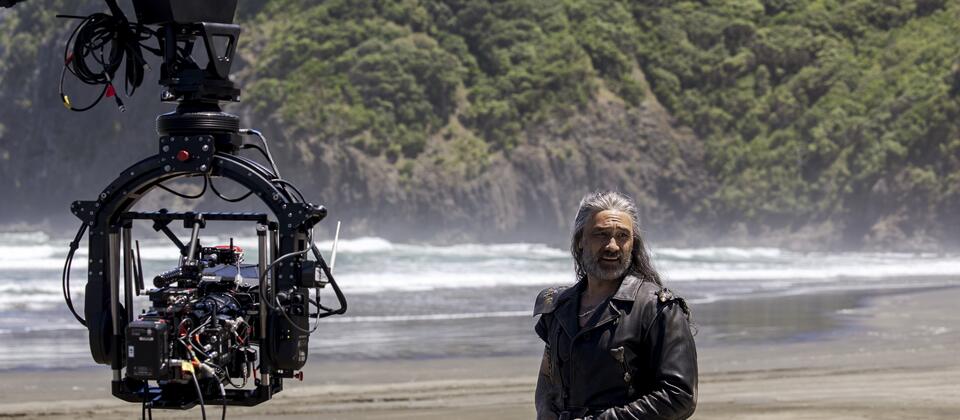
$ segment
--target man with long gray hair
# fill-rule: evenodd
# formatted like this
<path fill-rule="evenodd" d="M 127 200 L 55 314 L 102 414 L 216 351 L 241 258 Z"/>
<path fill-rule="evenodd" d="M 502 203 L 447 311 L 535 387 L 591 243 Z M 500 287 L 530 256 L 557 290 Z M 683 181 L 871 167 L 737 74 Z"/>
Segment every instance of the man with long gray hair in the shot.
<path fill-rule="evenodd" d="M 640 233 L 637 207 L 628 196 L 616 192 L 597 192 L 586 195 L 582 200 L 574 222 L 571 248 L 578 282 L 570 287 L 548 288 L 540 293 L 535 302 L 535 315 L 541 315 L 535 329 L 546 344 L 536 391 L 537 418 L 566 420 L 579 419 L 686 419 L 692 415 L 696 405 L 698 372 L 696 351 L 689 319 L 690 313 L 684 300 L 663 287 L 659 275 L 653 267 Z"/>

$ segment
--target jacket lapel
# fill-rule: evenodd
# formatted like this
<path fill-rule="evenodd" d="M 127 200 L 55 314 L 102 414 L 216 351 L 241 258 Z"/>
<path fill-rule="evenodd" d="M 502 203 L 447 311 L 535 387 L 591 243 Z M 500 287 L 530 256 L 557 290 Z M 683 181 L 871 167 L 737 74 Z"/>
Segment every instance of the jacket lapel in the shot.
<path fill-rule="evenodd" d="M 616 300 L 633 302 L 636 298 L 638 292 L 642 283 L 642 280 L 633 276 L 627 276 L 622 281 L 618 291 L 614 294 L 613 299 Z"/>
<path fill-rule="evenodd" d="M 578 282 L 575 287 L 571 287 L 564 290 L 557 298 L 557 303 L 558 307 L 555 311 L 556 316 L 561 326 L 568 336 L 572 338 L 576 335 L 579 329 L 578 319 L 579 301 L 578 297 L 582 286 L 582 282 Z"/>
<path fill-rule="evenodd" d="M 591 326 L 581 330 L 578 319 L 579 311 L 579 295 L 585 286 L 583 281 L 578 282 L 574 287 L 567 288 L 557 296 L 557 308 L 555 312 L 556 316 L 567 335 L 572 338 L 581 333 L 603 325 L 620 316 L 620 312 L 617 308 L 614 301 L 632 302 L 634 301 L 642 283 L 641 279 L 632 276 L 628 276 L 623 279 L 619 288 L 610 301 L 608 301 L 599 320 Z"/>
<path fill-rule="evenodd" d="M 602 326 L 620 317 L 621 313 L 617 306 L 616 301 L 627 302 L 633 302 L 640 287 L 642 280 L 632 276 L 627 276 L 622 281 L 618 290 L 610 300 L 606 302 L 604 311 L 598 320 L 590 326 L 580 331 L 582 333 Z"/>
<path fill-rule="evenodd" d="M 601 326 L 620 316 L 619 312 L 612 301 L 606 301 L 604 309 L 597 322 L 592 324 L 592 326 L 589 326 L 583 330 L 585 331 L 590 330 Z"/>

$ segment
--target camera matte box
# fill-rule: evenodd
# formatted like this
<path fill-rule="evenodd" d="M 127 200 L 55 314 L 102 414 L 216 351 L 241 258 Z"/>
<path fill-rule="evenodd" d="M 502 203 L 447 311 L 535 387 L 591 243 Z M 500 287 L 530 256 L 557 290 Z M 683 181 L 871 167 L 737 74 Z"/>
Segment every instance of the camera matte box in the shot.
<path fill-rule="evenodd" d="M 136 321 L 128 324 L 126 331 L 127 359 L 127 377 L 144 380 L 168 379 L 169 373 L 167 366 L 167 361 L 169 357 L 169 328 L 167 324 L 159 321 Z"/>
<path fill-rule="evenodd" d="M 133 2 L 138 21 L 142 24 L 164 24 L 168 23 L 187 24 L 204 22 L 211 23 L 232 24 L 237 7 L 238 0 L 134 0 Z"/>

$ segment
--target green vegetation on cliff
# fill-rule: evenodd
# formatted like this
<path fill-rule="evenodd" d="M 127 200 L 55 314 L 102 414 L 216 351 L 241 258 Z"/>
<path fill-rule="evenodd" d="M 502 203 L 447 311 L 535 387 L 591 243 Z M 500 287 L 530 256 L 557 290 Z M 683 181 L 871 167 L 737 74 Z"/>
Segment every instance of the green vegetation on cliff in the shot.
<path fill-rule="evenodd" d="M 325 2 L 270 1 L 249 26 L 263 29 L 253 33 L 256 56 L 248 92 L 258 110 L 277 109 L 281 118 L 317 138 L 349 139 L 370 153 L 413 158 L 423 151 L 426 138 L 444 128 L 453 117 L 496 148 L 508 148 L 516 144 L 521 129 L 557 111 L 584 106 L 593 98 L 598 70 L 635 101 L 642 93 L 629 74 L 635 61 L 621 51 L 635 49 L 635 36 L 617 32 L 617 27 L 632 28 L 629 14 L 622 5 L 607 13 L 614 21 L 606 22 L 587 1 L 573 8 L 557 2 L 519 1 L 492 3 L 484 1 L 413 1 L 391 2 L 342 0 Z"/>
<path fill-rule="evenodd" d="M 680 2 L 591 0 L 543 1 L 273 1 L 253 20 L 267 29 L 256 35 L 261 43 L 250 90 L 260 109 L 278 109 L 282 119 L 317 137 L 351 139 L 368 152 L 417 157 L 426 139 L 455 118 L 496 150 L 514 147 L 522 130 L 548 116 L 583 107 L 596 97 L 601 82 L 630 105 L 643 99 L 643 87 L 633 74 L 638 66 L 650 81 L 652 92 L 681 125 L 691 127 L 706 144 L 706 162 L 719 187 L 696 206 L 699 215 L 715 222 L 740 221 L 751 227 L 796 229 L 813 224 L 835 223 L 853 243 L 870 236 L 881 242 L 934 231 L 960 209 L 960 109 L 957 102 L 960 13 L 958 2 L 931 0 L 840 1 L 758 0 Z"/>
<path fill-rule="evenodd" d="M 709 168 L 718 180 L 719 190 L 704 203 L 706 213 L 721 219 L 738 219 L 769 226 L 840 222 L 848 239 L 858 242 L 865 234 L 875 241 L 894 241 L 914 233 L 929 234 L 955 219 L 960 201 L 960 112 L 957 95 L 960 84 L 960 43 L 960 4 L 955 1 L 816 1 L 769 1 L 682 2 L 666 7 L 640 4 L 633 9 L 642 35 L 638 54 L 655 92 L 680 123 L 692 127 L 705 142 Z"/>
<path fill-rule="evenodd" d="M 667 183 L 636 188 L 648 192 L 655 212 L 671 206 L 682 218 L 674 221 L 723 233 L 737 225 L 754 233 L 799 231 L 837 243 L 885 245 L 916 238 L 955 242 L 960 234 L 960 72 L 960 0 L 726 0 L 676 1 L 654 0 L 383 0 L 241 0 L 243 109 L 278 128 L 292 142 L 289 156 L 308 166 L 324 155 L 329 163 L 355 152 L 380 165 L 322 169 L 336 172 L 366 169 L 368 178 L 388 179 L 408 188 L 461 188 L 448 199 L 482 201 L 471 193 L 485 188 L 489 195 L 503 194 L 503 187 L 460 185 L 471 179 L 495 180 L 505 161 L 521 166 L 514 156 L 547 156 L 538 180 L 564 170 L 596 176 L 595 164 L 577 157 L 569 134 L 600 131 L 607 147 L 637 148 L 651 123 L 635 115 L 655 116 L 664 108 L 677 128 L 691 128 L 698 142 L 692 145 L 653 129 L 685 157 L 652 156 L 620 174 L 636 183 Z M 0 126 L 12 127 L 30 101 L 24 92 L 47 88 L 34 82 L 13 86 L 55 32 L 51 14 L 36 11 L 39 4 L 63 6 L 65 2 L 34 0 L 0 17 L 0 99 Z M 612 104 L 627 110 L 617 133 L 570 127 L 618 114 L 599 104 Z M 664 179 L 639 176 L 652 166 L 673 175 L 702 165 L 707 171 L 700 188 L 682 193 L 698 175 Z M 421 200 L 400 191 L 385 201 Z M 12 149 L 1 127 L 0 151 Z M 352 150 L 347 155 L 326 149 L 331 145 Z M 603 179 L 587 179 L 584 185 L 603 185 Z M 431 173 L 446 181 L 423 181 Z M 524 147 L 550 149 L 541 155 Z M 366 188 L 368 195 L 388 188 Z"/>

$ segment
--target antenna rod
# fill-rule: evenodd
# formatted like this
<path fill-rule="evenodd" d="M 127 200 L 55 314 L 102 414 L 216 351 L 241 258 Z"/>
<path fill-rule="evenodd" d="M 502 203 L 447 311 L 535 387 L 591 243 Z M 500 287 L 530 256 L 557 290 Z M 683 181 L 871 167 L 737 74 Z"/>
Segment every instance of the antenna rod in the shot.
<path fill-rule="evenodd" d="M 332 248 L 332 252 L 330 268 L 331 274 L 333 271 L 335 266 L 337 249 L 340 230 L 341 225 L 341 221 L 338 221 L 334 240 Z"/>

